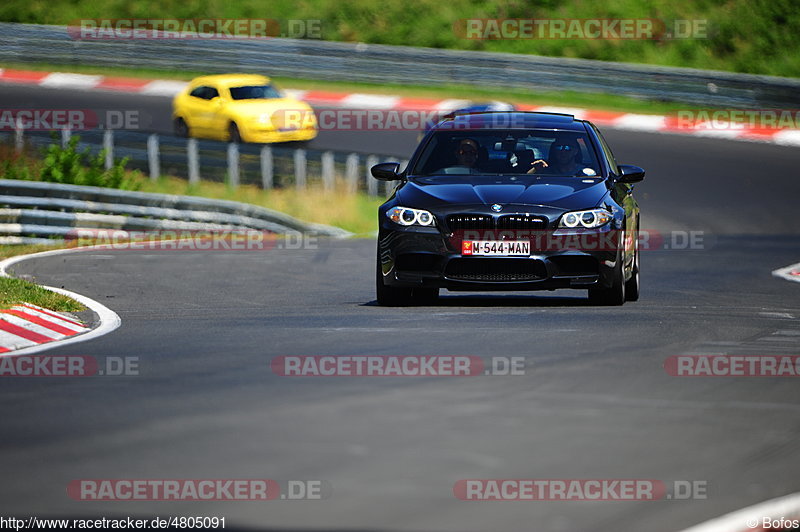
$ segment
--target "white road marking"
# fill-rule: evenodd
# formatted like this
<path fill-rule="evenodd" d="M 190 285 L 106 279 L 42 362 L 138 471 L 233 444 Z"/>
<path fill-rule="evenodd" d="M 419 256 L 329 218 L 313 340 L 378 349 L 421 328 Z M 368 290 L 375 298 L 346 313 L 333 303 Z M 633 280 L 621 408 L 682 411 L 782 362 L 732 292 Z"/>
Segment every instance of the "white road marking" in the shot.
<path fill-rule="evenodd" d="M 641 131 L 660 131 L 666 128 L 666 116 L 651 115 L 633 114 L 628 113 L 614 120 L 612 127 L 620 129 L 625 129 Z"/>
<path fill-rule="evenodd" d="M 772 271 L 772 275 L 791 281 L 800 282 L 800 262 L 792 265 Z"/>
<path fill-rule="evenodd" d="M 48 75 L 39 82 L 39 86 L 60 88 L 79 89 L 92 89 L 102 82 L 104 76 L 54 72 Z"/>
<path fill-rule="evenodd" d="M 185 88 L 188 84 L 187 82 L 166 80 L 155 80 L 143 86 L 139 92 L 142 94 L 161 96 L 175 96 Z"/>
<path fill-rule="evenodd" d="M 362 109 L 393 109 L 399 104 L 399 97 L 381 95 L 353 93 L 348 95 L 341 100 L 340 105 L 344 107 L 348 107 Z"/>
<path fill-rule="evenodd" d="M 794 129 L 790 130 L 784 130 L 777 133 L 772 136 L 772 141 L 777 144 L 784 145 L 796 146 L 800 146 L 800 130 Z"/>

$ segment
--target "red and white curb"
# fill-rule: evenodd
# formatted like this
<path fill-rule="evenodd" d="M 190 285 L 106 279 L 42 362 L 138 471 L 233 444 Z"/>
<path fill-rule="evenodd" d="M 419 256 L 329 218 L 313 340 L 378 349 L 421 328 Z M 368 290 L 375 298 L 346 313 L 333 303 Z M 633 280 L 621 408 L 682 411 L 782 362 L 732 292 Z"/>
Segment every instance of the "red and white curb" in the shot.
<path fill-rule="evenodd" d="M 42 288 L 70 297 L 92 310 L 99 317 L 99 325 L 94 328 L 89 328 L 73 319 L 28 303 L 15 306 L 10 309 L 0 310 L 0 357 L 13 355 L 30 354 L 46 350 L 55 347 L 89 340 L 110 333 L 121 325 L 121 320 L 117 314 L 98 302 L 79 294 L 59 288 L 42 286 Z M 73 249 L 56 250 L 12 257 L 0 262 L 0 276 L 10 276 L 7 272 L 9 267 L 24 260 L 73 252 L 89 248 L 71 248 Z"/>
<path fill-rule="evenodd" d="M 40 307 L 25 303 L 8 309 L 0 310 L 0 353 L 5 353 L 20 349 L 63 339 L 89 331 L 89 328 L 78 322 L 61 315 Z"/>
<path fill-rule="evenodd" d="M 681 532 L 763 532 L 769 530 L 776 531 L 797 529 L 792 521 L 800 520 L 800 492 L 760 503 L 722 516 L 684 530 Z"/>
<path fill-rule="evenodd" d="M 576 118 L 589 120 L 600 126 L 633 131 L 684 134 L 705 137 L 772 143 L 790 146 L 800 146 L 800 129 L 783 129 L 748 127 L 744 124 L 701 122 L 688 126 L 675 116 L 627 113 L 547 106 L 517 105 L 518 109 L 525 111 L 554 112 L 573 114 Z M 47 87 L 78 90 L 101 90 L 167 97 L 173 97 L 187 86 L 187 82 L 171 80 L 156 80 L 70 73 L 0 69 L 0 82 L 29 84 Z M 286 95 L 306 101 L 313 105 L 375 110 L 416 111 L 450 111 L 468 105 L 467 100 L 412 98 L 374 94 L 308 90 L 285 89 Z"/>
<path fill-rule="evenodd" d="M 774 276 L 782 278 L 787 280 L 796 282 L 800 282 L 800 262 L 786 267 L 775 270 L 772 273 Z"/>

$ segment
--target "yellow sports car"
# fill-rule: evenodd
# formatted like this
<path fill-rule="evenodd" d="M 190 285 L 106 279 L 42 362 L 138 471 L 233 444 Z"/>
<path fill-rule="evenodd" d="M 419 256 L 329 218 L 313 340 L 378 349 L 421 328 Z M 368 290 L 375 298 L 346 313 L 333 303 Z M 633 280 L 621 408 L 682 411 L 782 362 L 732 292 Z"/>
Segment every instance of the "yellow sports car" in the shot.
<path fill-rule="evenodd" d="M 173 99 L 173 122 L 176 135 L 186 137 L 199 137 L 234 142 L 268 143 L 311 140 L 317 136 L 317 120 L 311 107 L 305 102 L 284 96 L 270 81 L 267 76 L 242 74 L 225 74 L 197 77 L 180 93 Z"/>

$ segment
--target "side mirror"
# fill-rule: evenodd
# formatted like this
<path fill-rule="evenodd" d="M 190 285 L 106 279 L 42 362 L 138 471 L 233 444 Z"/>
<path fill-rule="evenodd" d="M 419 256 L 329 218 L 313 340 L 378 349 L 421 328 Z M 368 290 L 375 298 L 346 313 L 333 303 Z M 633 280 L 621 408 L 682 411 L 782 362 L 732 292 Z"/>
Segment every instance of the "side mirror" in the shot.
<path fill-rule="evenodd" d="M 620 174 L 618 182 L 625 183 L 634 183 L 639 182 L 643 180 L 645 175 L 645 170 L 637 166 L 631 165 L 619 165 Z"/>
<path fill-rule="evenodd" d="M 376 179 L 384 181 L 392 181 L 401 179 L 399 173 L 400 163 L 389 162 L 391 163 L 381 163 L 376 165 L 371 168 L 371 174 Z"/>

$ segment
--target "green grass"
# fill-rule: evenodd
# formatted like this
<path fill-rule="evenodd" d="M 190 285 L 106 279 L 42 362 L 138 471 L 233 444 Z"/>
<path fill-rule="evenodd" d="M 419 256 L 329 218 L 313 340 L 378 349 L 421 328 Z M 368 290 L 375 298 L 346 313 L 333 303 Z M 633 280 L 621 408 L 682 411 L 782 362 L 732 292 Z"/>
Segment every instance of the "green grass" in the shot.
<path fill-rule="evenodd" d="M 0 277 L 0 308 L 8 308 L 15 305 L 27 302 L 39 306 L 56 311 L 74 312 L 85 310 L 85 307 L 76 301 L 63 295 L 52 292 L 39 286 L 34 283 L 19 279 L 4 277 Z"/>
<path fill-rule="evenodd" d="M 37 305 L 55 311 L 75 312 L 86 309 L 83 305 L 67 297 L 44 289 L 34 283 L 16 278 L 0 277 L 0 309 L 9 307 L 25 302 Z M 58 243 L 51 245 L 0 245 L 0 260 L 15 256 L 63 248 L 63 244 Z"/>
<path fill-rule="evenodd" d="M 321 37 L 327 40 L 505 52 L 726 70 L 730 71 L 800 77 L 800 11 L 795 0 L 611 0 L 607 2 L 591 2 L 584 0 L 499 1 L 483 0 L 454 0 L 444 3 L 437 0 L 418 0 L 410 4 L 404 0 L 272 0 L 267 4 L 260 0 L 186 2 L 177 0 L 109 0 L 105 2 L 58 0 L 24 2 L 14 0 L 0 3 L 0 21 L 64 25 L 81 18 L 138 18 L 142 19 L 185 18 L 270 18 L 281 22 L 281 30 L 286 30 L 288 19 L 321 20 Z M 458 20 L 476 18 L 569 19 L 660 19 L 671 25 L 677 19 L 703 19 L 708 21 L 708 38 L 635 40 L 523 39 L 487 40 L 463 39 L 453 27 Z"/>
<path fill-rule="evenodd" d="M 649 114 L 665 114 L 685 109 L 687 105 L 676 102 L 666 102 L 638 99 L 615 94 L 566 91 L 555 92 L 514 89 L 486 88 L 464 85 L 443 85 L 435 87 L 418 85 L 378 84 L 353 82 L 321 81 L 298 78 L 275 77 L 271 77 L 281 88 L 324 90 L 347 92 L 361 92 L 419 98 L 446 99 L 450 98 L 476 100 L 498 100 L 511 102 L 516 104 L 561 106 L 566 107 L 581 107 L 599 110 L 630 112 Z M 88 74 L 153 79 L 189 80 L 208 72 L 189 72 L 165 71 L 153 69 L 133 69 L 40 63 L 24 63 L 2 62 L 0 68 L 71 72 Z"/>

